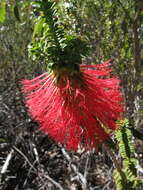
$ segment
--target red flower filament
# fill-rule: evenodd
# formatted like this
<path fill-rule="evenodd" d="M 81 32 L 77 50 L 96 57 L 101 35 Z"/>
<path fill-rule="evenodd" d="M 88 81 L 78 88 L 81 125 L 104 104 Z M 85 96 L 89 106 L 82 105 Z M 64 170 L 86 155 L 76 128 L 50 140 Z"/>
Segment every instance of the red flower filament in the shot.
<path fill-rule="evenodd" d="M 23 87 L 23 91 L 25 95 L 25 101 L 31 115 L 39 124 L 41 129 L 50 136 L 56 141 L 66 145 L 67 148 L 70 149 L 77 150 L 78 146 L 81 145 L 88 149 L 95 147 L 100 144 L 104 141 L 109 138 L 110 134 L 117 128 L 116 124 L 116 120 L 120 118 L 123 111 L 123 99 L 121 91 L 120 93 L 119 80 L 117 77 L 111 76 L 110 72 L 113 71 L 109 67 L 109 63 L 105 61 L 105 63 L 97 65 L 85 65 L 80 67 L 80 73 L 70 74 L 67 71 L 59 75 L 55 74 L 54 75 L 46 73 L 32 80 L 26 80 L 22 81 Z"/>

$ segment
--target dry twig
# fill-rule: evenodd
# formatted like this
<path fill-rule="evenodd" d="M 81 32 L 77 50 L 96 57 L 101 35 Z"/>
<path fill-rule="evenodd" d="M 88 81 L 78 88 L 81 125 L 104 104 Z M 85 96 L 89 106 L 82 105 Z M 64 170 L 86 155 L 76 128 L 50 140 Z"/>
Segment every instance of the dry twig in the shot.
<path fill-rule="evenodd" d="M 1 172 L 0 173 L 3 174 L 6 172 L 9 165 L 11 159 L 14 152 L 13 148 L 8 155 L 4 164 L 2 167 Z"/>

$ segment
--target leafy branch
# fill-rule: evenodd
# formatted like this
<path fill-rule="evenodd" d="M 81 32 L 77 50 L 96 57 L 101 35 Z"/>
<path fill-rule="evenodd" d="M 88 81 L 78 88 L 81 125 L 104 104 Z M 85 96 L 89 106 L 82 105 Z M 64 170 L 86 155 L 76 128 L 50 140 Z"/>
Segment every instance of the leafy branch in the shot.
<path fill-rule="evenodd" d="M 122 190 L 126 189 L 131 190 L 136 190 L 143 181 L 138 177 L 136 166 L 138 165 L 138 160 L 134 157 L 134 153 L 135 151 L 133 143 L 131 130 L 128 127 L 128 121 L 127 119 L 119 121 L 119 124 L 121 128 L 121 129 L 116 132 L 116 137 L 119 147 L 119 152 L 122 159 L 122 170 L 120 171 L 116 169 L 114 170 L 113 174 L 115 181 L 117 190 Z"/>
<path fill-rule="evenodd" d="M 38 59 L 43 62 L 47 62 L 46 63 L 50 69 L 54 70 L 59 69 L 65 69 L 65 68 L 71 73 L 78 72 L 79 70 L 79 66 L 82 62 L 82 57 L 87 55 L 88 49 L 86 41 L 80 37 L 76 35 L 67 35 L 64 33 L 64 29 L 61 25 L 58 19 L 58 15 L 56 7 L 56 3 L 49 0 L 39 0 L 41 1 L 36 1 L 32 3 L 33 6 L 38 16 L 36 19 L 36 23 L 34 28 L 33 39 L 29 49 L 30 54 L 33 59 Z"/>

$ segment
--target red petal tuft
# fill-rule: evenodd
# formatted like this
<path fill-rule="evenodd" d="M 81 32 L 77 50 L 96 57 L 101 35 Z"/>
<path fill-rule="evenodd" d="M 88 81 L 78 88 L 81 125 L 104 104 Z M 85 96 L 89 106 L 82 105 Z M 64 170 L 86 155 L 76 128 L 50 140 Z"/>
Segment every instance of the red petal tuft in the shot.
<path fill-rule="evenodd" d="M 47 133 L 58 142 L 66 145 L 68 149 L 77 150 L 78 145 L 82 145 L 86 148 L 91 148 L 96 146 L 101 143 L 109 137 L 111 131 L 116 130 L 116 120 L 120 118 L 121 114 L 123 111 L 123 103 L 122 105 L 123 98 L 119 88 L 119 80 L 115 77 L 110 76 L 111 69 L 108 67 L 110 63 L 106 62 L 100 65 L 88 66 L 81 66 L 81 73 L 79 77 L 74 77 L 64 76 L 56 87 L 54 83 L 54 78 L 46 73 L 32 80 L 25 80 L 22 82 L 23 86 L 23 91 L 25 95 L 26 99 L 26 104 L 32 117 L 40 123 L 40 127 L 43 131 Z"/>

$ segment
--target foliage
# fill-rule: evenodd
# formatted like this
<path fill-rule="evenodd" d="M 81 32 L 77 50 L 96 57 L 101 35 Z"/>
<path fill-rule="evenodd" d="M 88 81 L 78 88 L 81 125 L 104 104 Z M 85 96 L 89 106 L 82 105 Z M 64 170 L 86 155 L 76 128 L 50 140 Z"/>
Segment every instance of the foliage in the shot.
<path fill-rule="evenodd" d="M 64 32 L 64 28 L 60 25 L 57 14 L 56 3 L 55 3 L 51 1 L 46 1 L 42 0 L 44 1 L 37 1 L 32 3 L 36 12 L 39 14 L 38 18 L 36 19 L 36 23 L 34 28 L 33 39 L 32 43 L 29 47 L 29 51 L 35 61 L 37 59 L 39 60 L 46 63 L 46 64 L 49 68 L 51 67 L 56 69 L 58 67 L 66 66 L 71 70 L 78 70 L 78 66 L 77 65 L 82 63 L 82 57 L 86 55 L 88 50 L 88 48 L 85 40 L 84 40 L 80 37 L 76 35 L 66 35 Z"/>
<path fill-rule="evenodd" d="M 122 190 L 127 189 L 132 190 L 136 190 L 143 181 L 138 177 L 137 171 L 138 159 L 134 157 L 135 150 L 134 148 L 132 136 L 130 129 L 128 129 L 128 121 L 126 118 L 125 120 L 121 120 L 118 124 L 120 125 L 121 129 L 116 132 L 116 137 L 118 144 L 119 148 L 119 152 L 122 159 L 122 170 L 115 169 L 113 173 L 113 174 L 115 181 L 117 190 Z"/>

